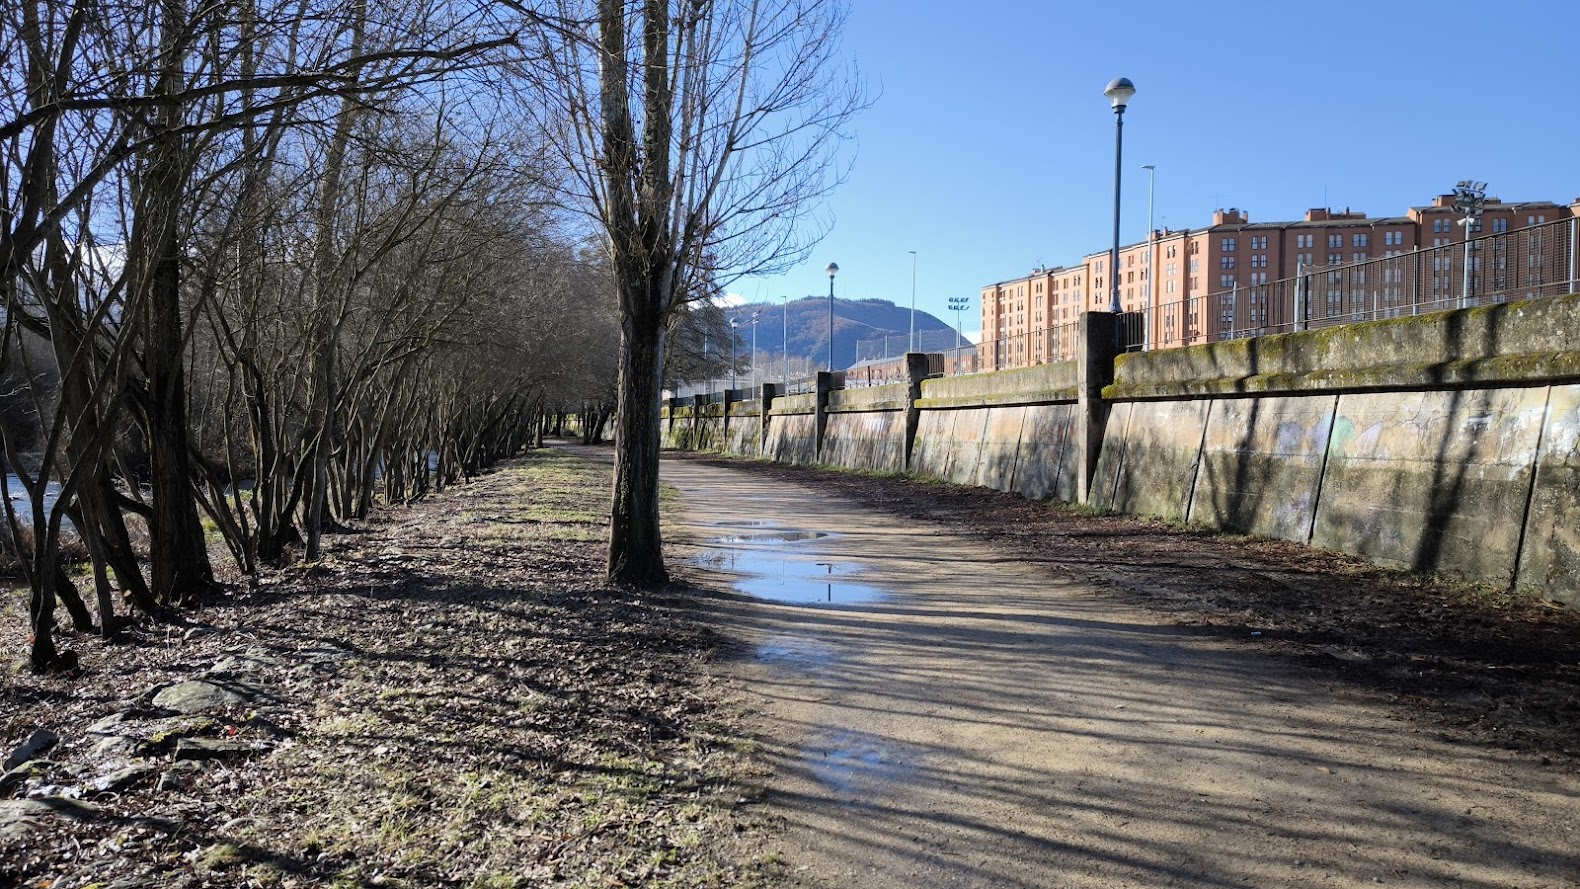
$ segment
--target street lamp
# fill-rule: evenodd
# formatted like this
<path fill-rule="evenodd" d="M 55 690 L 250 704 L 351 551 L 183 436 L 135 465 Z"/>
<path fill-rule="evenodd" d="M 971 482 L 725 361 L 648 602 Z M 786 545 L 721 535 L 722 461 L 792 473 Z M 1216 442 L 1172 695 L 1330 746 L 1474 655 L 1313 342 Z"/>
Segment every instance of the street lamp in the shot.
<path fill-rule="evenodd" d="M 738 389 L 738 384 L 736 346 L 736 330 L 739 320 L 733 317 L 730 321 L 731 334 L 730 338 L 731 342 L 731 361 L 732 381 L 731 390 Z"/>
<path fill-rule="evenodd" d="M 782 334 L 782 353 L 781 368 L 782 382 L 788 384 L 788 318 L 788 295 L 783 295 Z"/>
<path fill-rule="evenodd" d="M 1116 144 L 1114 181 L 1113 242 L 1110 259 L 1111 301 L 1109 311 L 1116 314 L 1121 312 L 1119 277 L 1120 215 L 1123 114 L 1128 102 L 1136 92 L 1134 85 L 1128 78 L 1120 77 L 1110 81 L 1103 94 L 1109 98 L 1116 117 Z"/>
<path fill-rule="evenodd" d="M 1473 229 L 1479 221 L 1484 211 L 1486 183 L 1468 180 L 1462 180 L 1456 184 L 1454 195 L 1457 210 L 1463 215 L 1459 223 L 1465 227 L 1465 242 L 1463 266 L 1462 296 L 1461 307 L 1466 308 L 1470 307 L 1472 262 L 1471 257 L 1472 248 L 1471 239 Z"/>
<path fill-rule="evenodd" d="M 751 361 L 752 372 L 751 376 L 753 390 L 757 389 L 759 385 L 758 375 L 756 366 L 757 346 L 757 331 L 761 310 L 757 309 L 753 313 L 751 317 L 752 325 L 752 350 Z"/>
<path fill-rule="evenodd" d="M 1140 167 L 1149 172 L 1148 209 L 1148 221 L 1146 239 L 1148 247 L 1147 256 L 1147 303 L 1143 318 L 1143 351 L 1151 350 L 1150 335 L 1151 320 L 1156 307 L 1156 250 L 1154 237 L 1155 229 L 1154 225 L 1155 165 L 1147 164 Z"/>
<path fill-rule="evenodd" d="M 826 268 L 829 279 L 828 323 L 830 340 L 829 345 L 828 372 L 833 373 L 834 355 L 834 279 L 840 268 L 836 263 L 830 262 Z"/>
<path fill-rule="evenodd" d="M 913 261 L 912 267 L 911 309 L 910 318 L 910 341 L 909 352 L 917 352 L 916 333 L 916 285 L 917 263 L 917 250 L 909 251 Z"/>

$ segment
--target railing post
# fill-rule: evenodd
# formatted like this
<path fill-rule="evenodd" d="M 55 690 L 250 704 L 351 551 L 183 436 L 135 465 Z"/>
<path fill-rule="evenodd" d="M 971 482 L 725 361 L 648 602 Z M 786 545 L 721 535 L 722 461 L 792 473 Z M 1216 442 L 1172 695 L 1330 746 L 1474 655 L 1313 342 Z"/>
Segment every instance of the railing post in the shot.
<path fill-rule="evenodd" d="M 1301 331 L 1305 329 L 1304 323 L 1305 315 L 1305 300 L 1309 297 L 1306 293 L 1306 277 L 1304 273 L 1304 264 L 1297 262 L 1297 272 L 1295 284 L 1295 291 L 1294 308 L 1295 312 L 1294 327 L 1295 331 Z"/>
<path fill-rule="evenodd" d="M 1228 339 L 1232 340 L 1236 338 L 1235 334 L 1237 326 L 1237 309 L 1238 283 L 1236 280 L 1232 287 L 1230 295 L 1229 324 L 1229 334 Z"/>
<path fill-rule="evenodd" d="M 1411 295 L 1411 315 L 1419 315 L 1421 283 L 1422 279 L 1422 263 L 1420 245 L 1413 247 L 1412 253 L 1414 257 L 1413 293 Z"/>
<path fill-rule="evenodd" d="M 1580 252 L 1580 219 L 1572 215 L 1569 221 L 1570 237 L 1570 246 L 1568 260 L 1568 268 L 1569 292 L 1574 293 L 1580 290 L 1577 286 L 1577 252 Z"/>

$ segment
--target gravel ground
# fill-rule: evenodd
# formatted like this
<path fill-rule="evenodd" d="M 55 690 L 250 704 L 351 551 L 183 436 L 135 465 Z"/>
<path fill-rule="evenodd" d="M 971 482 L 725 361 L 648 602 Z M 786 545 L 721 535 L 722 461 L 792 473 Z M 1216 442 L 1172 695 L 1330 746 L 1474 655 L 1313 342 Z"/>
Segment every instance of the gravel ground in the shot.
<path fill-rule="evenodd" d="M 752 859 L 754 776 L 748 750 L 698 667 L 716 643 L 674 600 L 621 593 L 601 587 L 607 466 L 545 451 L 410 507 L 385 510 L 355 532 L 333 536 L 319 564 L 270 572 L 193 612 L 191 627 L 138 627 L 123 646 L 106 647 L 94 637 L 67 637 L 86 669 L 80 678 L 34 677 L 18 666 L 0 677 L 0 742 L 8 753 L 42 728 L 61 740 L 0 791 L 0 887 L 355 886 L 673 886 L 754 884 L 769 865 Z M 24 617 L 13 599 L 0 632 L 6 651 L 24 652 Z M 196 680 L 211 699 L 177 700 L 166 687 Z"/>
<path fill-rule="evenodd" d="M 762 759 L 772 770 L 761 810 L 777 826 L 769 848 L 788 863 L 787 884 L 804 889 L 888 889 L 897 885 L 989 889 L 1271 886 L 1580 889 L 1580 783 L 1571 740 L 1573 619 L 1568 612 L 1410 581 L 1295 546 L 1195 534 L 1135 519 L 1084 515 L 989 492 L 752 463 L 674 459 L 663 477 L 681 492 L 689 538 L 676 550 L 729 654 L 710 665 L 745 699 Z"/>
<path fill-rule="evenodd" d="M 1304 661 L 1304 665 L 1373 689 L 1460 740 L 1537 754 L 1566 769 L 1580 769 L 1580 612 L 1551 602 L 1390 571 L 1344 555 L 1280 541 L 1208 532 L 1135 516 L 1101 515 L 991 490 L 920 480 L 734 460 L 683 457 L 796 482 L 904 518 L 982 541 L 1008 559 L 1086 580 L 1108 591 L 1116 600 L 1158 612 L 1179 625 L 1210 628 L 1232 639 Z"/>

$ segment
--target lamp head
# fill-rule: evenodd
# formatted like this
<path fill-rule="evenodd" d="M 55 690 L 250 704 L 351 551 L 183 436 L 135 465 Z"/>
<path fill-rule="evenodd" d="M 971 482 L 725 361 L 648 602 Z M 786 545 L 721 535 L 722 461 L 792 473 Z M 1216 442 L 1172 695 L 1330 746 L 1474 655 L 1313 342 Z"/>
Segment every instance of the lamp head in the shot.
<path fill-rule="evenodd" d="M 1117 112 L 1122 112 L 1137 90 L 1128 78 L 1120 77 L 1112 80 L 1104 90 L 1104 95 L 1110 99 L 1112 108 Z"/>
<path fill-rule="evenodd" d="M 826 270 L 830 278 L 832 278 L 839 272 L 839 267 L 836 263 L 830 262 L 827 267 Z"/>

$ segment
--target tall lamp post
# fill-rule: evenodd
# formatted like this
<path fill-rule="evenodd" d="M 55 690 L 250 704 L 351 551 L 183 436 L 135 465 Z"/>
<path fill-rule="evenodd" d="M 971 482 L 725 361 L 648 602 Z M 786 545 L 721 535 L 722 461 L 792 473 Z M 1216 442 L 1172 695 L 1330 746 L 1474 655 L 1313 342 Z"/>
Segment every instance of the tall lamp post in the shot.
<path fill-rule="evenodd" d="M 830 343 L 829 341 L 828 370 L 831 374 L 834 368 L 834 279 L 839 270 L 837 263 L 830 262 L 826 268 L 829 280 L 828 323 Z"/>
<path fill-rule="evenodd" d="M 752 372 L 751 376 L 753 390 L 757 389 L 759 385 L 758 373 L 756 365 L 757 353 L 757 331 L 761 310 L 755 310 L 751 316 L 752 328 L 752 345 L 751 366 Z"/>
<path fill-rule="evenodd" d="M 1459 223 L 1465 227 L 1465 242 L 1462 275 L 1462 293 L 1461 308 L 1469 308 L 1471 299 L 1472 261 L 1472 232 L 1484 212 L 1486 183 L 1467 180 L 1457 182 L 1454 193 L 1457 211 L 1463 216 Z"/>
<path fill-rule="evenodd" d="M 917 352 L 916 331 L 916 291 L 917 269 L 917 251 L 912 250 L 908 251 L 912 257 L 912 275 L 910 325 L 910 339 L 909 352 Z"/>
<path fill-rule="evenodd" d="M 733 317 L 730 321 L 731 335 L 730 334 L 731 345 L 731 361 L 732 381 L 731 390 L 738 389 L 738 376 L 737 372 L 738 368 L 736 350 L 736 330 L 739 319 Z"/>
<path fill-rule="evenodd" d="M 1111 301 L 1109 311 L 1115 314 L 1122 312 L 1120 300 L 1119 252 L 1120 242 L 1120 205 L 1122 162 L 1122 138 L 1123 114 L 1129 101 L 1136 92 L 1134 85 L 1128 78 L 1120 77 L 1110 81 L 1103 94 L 1109 98 L 1116 117 L 1116 146 L 1114 184 L 1113 239 L 1110 260 Z"/>
<path fill-rule="evenodd" d="M 788 295 L 783 295 L 782 332 L 782 345 L 781 370 L 782 382 L 788 384 L 788 299 Z"/>
<path fill-rule="evenodd" d="M 1154 223 L 1155 165 L 1149 164 L 1140 167 L 1149 173 L 1148 206 L 1148 221 L 1146 239 L 1148 245 L 1147 260 L 1147 302 L 1143 317 L 1143 351 L 1151 350 L 1150 333 L 1152 318 L 1156 308 L 1156 249 L 1154 237 L 1155 228 Z"/>

